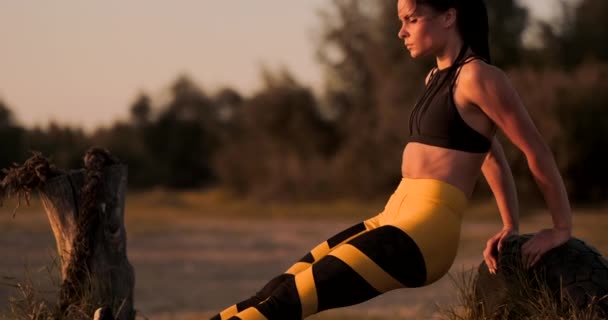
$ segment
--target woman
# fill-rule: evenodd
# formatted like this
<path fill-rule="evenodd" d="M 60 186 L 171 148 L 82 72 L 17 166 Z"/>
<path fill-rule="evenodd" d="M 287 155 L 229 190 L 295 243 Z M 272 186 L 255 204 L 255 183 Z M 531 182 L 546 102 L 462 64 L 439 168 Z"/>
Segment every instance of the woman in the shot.
<path fill-rule="evenodd" d="M 495 135 L 498 128 L 525 154 L 530 169 L 543 195 L 553 219 L 553 227 L 539 231 L 521 248 L 526 266 L 533 266 L 545 252 L 566 242 L 571 236 L 571 212 L 565 188 L 551 152 L 534 125 L 504 73 L 490 64 L 487 10 L 482 0 L 399 0 L 397 6 L 401 27 L 398 34 L 412 57 L 435 56 L 437 63 L 426 78 L 426 89 L 410 115 L 410 140 L 403 151 L 402 168 L 403 178 L 382 212 L 337 234 L 316 247 L 286 271 L 272 280 L 256 295 L 223 311 L 211 319 L 271 320 L 276 319 L 301 319 L 323 310 L 357 304 L 394 289 L 429 285 L 447 273 L 456 255 L 463 213 L 480 173 L 484 175 L 496 198 L 504 228 L 488 240 L 484 255 L 490 272 L 497 272 L 496 251 L 507 236 L 518 233 L 518 208 L 514 182 L 502 148 Z"/>

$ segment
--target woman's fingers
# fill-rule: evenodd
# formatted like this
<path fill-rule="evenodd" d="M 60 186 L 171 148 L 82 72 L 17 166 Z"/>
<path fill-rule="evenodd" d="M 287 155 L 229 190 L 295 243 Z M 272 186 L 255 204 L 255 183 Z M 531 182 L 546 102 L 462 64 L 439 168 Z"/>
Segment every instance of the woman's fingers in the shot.
<path fill-rule="evenodd" d="M 529 268 L 533 266 L 540 258 L 540 257 L 542 254 L 540 250 L 534 250 L 536 251 L 529 252 L 527 255 L 527 257 L 525 263 L 526 268 Z"/>
<path fill-rule="evenodd" d="M 490 273 L 493 273 L 493 264 L 492 259 L 488 253 L 488 248 L 487 246 L 484 250 L 483 254 L 484 258 L 485 261 L 487 266 Z"/>
<path fill-rule="evenodd" d="M 537 252 L 534 256 L 529 266 L 530 267 L 534 266 L 540 259 L 542 255 L 542 253 L 541 252 Z"/>
<path fill-rule="evenodd" d="M 486 258 L 486 263 L 488 267 L 488 269 L 491 274 L 495 274 L 496 272 L 496 262 L 494 258 L 490 256 L 489 256 L 487 257 Z"/>
<path fill-rule="evenodd" d="M 534 265 L 539 261 L 542 256 L 547 250 L 544 246 L 546 243 L 541 242 L 540 239 L 536 239 L 532 238 L 523 245 L 522 246 L 522 257 L 524 265 L 527 269 Z"/>
<path fill-rule="evenodd" d="M 532 259 L 532 257 L 535 245 L 535 238 L 533 237 L 522 245 L 521 249 L 521 253 L 523 262 L 523 264 L 527 269 L 529 265 L 529 264 Z"/>
<path fill-rule="evenodd" d="M 494 265 L 493 260 L 490 253 L 490 244 L 488 243 L 483 253 L 484 259 L 490 273 L 493 273 Z"/>
<path fill-rule="evenodd" d="M 489 257 L 489 258 L 492 268 L 491 270 L 493 274 L 495 274 L 497 270 L 497 264 L 496 257 L 494 257 L 490 252 Z"/>
<path fill-rule="evenodd" d="M 506 237 L 507 236 L 503 236 L 499 239 L 497 247 L 498 251 L 501 251 L 502 249 L 503 244 L 504 240 Z"/>
<path fill-rule="evenodd" d="M 489 271 L 493 274 L 495 274 L 497 269 L 497 263 L 496 258 L 495 249 L 497 242 L 499 239 L 499 235 L 496 235 L 488 240 L 487 243 L 486 247 L 484 251 L 484 257 L 488 266 Z"/>
<path fill-rule="evenodd" d="M 503 230 L 492 237 L 487 241 L 485 250 L 484 251 L 484 258 L 488 267 L 489 271 L 493 274 L 495 274 L 498 268 L 498 254 L 500 250 L 502 250 L 504 241 L 512 232 L 507 230 Z"/>

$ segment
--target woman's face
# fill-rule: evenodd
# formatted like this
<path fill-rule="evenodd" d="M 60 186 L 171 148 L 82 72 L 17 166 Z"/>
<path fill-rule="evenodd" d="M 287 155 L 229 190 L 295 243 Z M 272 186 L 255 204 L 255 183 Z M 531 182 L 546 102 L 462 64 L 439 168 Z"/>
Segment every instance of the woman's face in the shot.
<path fill-rule="evenodd" d="M 409 51 L 411 56 L 414 58 L 435 53 L 445 42 L 446 31 L 441 22 L 442 14 L 437 12 L 427 5 L 416 5 L 416 0 L 398 0 L 398 15 L 402 25 L 397 36 L 403 40 L 404 44 Z"/>

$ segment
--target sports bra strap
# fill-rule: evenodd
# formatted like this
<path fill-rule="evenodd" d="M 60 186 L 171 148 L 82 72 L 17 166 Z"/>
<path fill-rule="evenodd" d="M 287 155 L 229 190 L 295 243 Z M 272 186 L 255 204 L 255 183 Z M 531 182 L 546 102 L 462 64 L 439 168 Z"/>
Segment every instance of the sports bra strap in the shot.
<path fill-rule="evenodd" d="M 451 80 L 449 88 L 451 95 L 453 92 L 453 88 L 461 70 L 462 66 L 470 62 L 478 59 L 483 61 L 484 60 L 481 56 L 475 55 L 471 55 L 466 58 L 462 61 L 458 63 L 457 68 L 454 75 Z"/>

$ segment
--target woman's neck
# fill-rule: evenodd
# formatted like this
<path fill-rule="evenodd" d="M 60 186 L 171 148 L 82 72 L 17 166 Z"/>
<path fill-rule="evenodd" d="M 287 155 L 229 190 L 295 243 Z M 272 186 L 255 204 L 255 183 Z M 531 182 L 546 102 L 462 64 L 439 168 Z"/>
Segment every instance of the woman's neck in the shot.
<path fill-rule="evenodd" d="M 463 45 L 463 41 L 458 37 L 450 37 L 451 41 L 449 40 L 441 51 L 436 55 L 437 67 L 441 70 L 443 70 L 450 67 L 454 62 L 461 50 Z"/>

